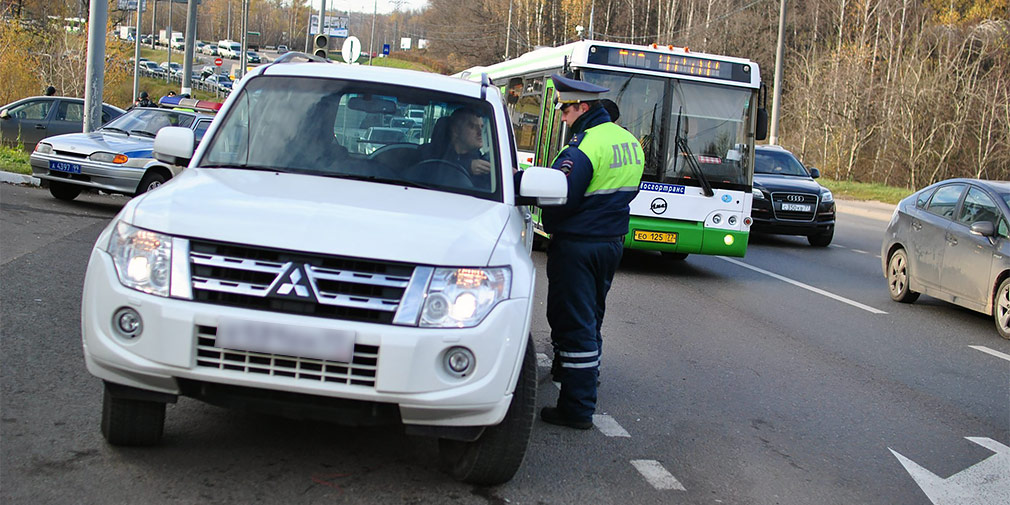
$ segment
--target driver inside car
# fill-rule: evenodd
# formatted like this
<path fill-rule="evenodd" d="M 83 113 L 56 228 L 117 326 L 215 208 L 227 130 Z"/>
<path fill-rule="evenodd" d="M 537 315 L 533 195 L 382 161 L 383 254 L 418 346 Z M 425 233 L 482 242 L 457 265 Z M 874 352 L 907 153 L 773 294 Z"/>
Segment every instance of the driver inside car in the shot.
<path fill-rule="evenodd" d="M 443 142 L 437 133 L 433 135 L 432 142 L 423 146 L 423 159 L 441 159 L 453 165 L 457 165 L 465 169 L 469 176 L 472 184 L 475 188 L 490 189 L 491 184 L 490 177 L 491 165 L 487 155 L 481 151 L 483 144 L 483 120 L 478 112 L 471 109 L 464 107 L 456 110 L 447 118 L 446 137 Z M 436 130 L 440 129 L 437 124 Z"/>

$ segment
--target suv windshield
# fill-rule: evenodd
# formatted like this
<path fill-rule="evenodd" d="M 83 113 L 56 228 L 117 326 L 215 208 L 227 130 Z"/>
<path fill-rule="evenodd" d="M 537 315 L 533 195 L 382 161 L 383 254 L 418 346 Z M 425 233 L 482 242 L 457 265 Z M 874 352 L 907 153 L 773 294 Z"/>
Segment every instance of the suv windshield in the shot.
<path fill-rule="evenodd" d="M 755 173 L 810 177 L 806 169 L 794 156 L 787 152 L 783 151 L 775 151 L 767 149 L 757 149 L 755 159 Z"/>
<path fill-rule="evenodd" d="M 437 91 L 347 80 L 294 78 L 279 76 L 258 76 L 248 82 L 227 113 L 198 165 L 205 167 L 241 168 L 368 180 L 421 187 L 497 200 L 501 199 L 500 155 L 494 133 L 493 112 L 485 102 Z M 424 111 L 422 117 L 409 124 L 397 120 L 414 110 Z"/>

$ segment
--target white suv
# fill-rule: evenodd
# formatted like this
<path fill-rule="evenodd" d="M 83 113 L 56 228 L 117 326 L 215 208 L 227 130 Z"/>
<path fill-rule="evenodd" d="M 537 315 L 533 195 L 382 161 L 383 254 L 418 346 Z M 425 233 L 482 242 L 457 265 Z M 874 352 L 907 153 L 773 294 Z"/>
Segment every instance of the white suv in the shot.
<path fill-rule="evenodd" d="M 105 382 L 102 434 L 113 445 L 152 445 L 161 441 L 166 404 L 186 396 L 218 404 L 351 424 L 403 423 L 408 433 L 439 437 L 441 458 L 454 477 L 470 483 L 493 484 L 509 481 L 521 464 L 531 432 L 535 409 L 536 361 L 530 331 L 535 275 L 529 252 L 533 237 L 527 203 L 555 204 L 564 202 L 568 186 L 561 171 L 533 167 L 523 175 L 521 192 L 513 186 L 512 170 L 517 166 L 510 125 L 499 92 L 493 86 L 413 71 L 318 62 L 291 62 L 297 52 L 255 69 L 236 87 L 195 152 L 191 129 L 162 128 L 155 141 L 156 158 L 189 167 L 168 183 L 128 202 L 99 238 L 90 257 L 83 293 L 82 330 L 87 369 Z M 444 121 L 459 108 L 482 118 L 480 155 L 492 164 L 491 174 L 474 176 L 468 168 L 432 155 L 446 146 Z M 388 144 L 363 154 L 356 145 L 364 130 L 390 120 L 402 106 L 426 110 L 423 133 L 417 141 Z"/>

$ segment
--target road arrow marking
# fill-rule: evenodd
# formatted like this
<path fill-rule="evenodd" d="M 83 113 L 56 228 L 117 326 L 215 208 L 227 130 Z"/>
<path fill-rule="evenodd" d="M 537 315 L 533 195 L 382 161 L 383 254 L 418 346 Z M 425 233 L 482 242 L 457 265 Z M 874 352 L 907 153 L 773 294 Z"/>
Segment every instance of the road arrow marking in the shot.
<path fill-rule="evenodd" d="M 1003 505 L 1010 502 L 1010 448 L 989 438 L 973 437 L 965 437 L 969 440 L 996 453 L 972 466 L 945 479 L 941 478 L 890 448 L 888 448 L 908 472 L 934 505 Z"/>

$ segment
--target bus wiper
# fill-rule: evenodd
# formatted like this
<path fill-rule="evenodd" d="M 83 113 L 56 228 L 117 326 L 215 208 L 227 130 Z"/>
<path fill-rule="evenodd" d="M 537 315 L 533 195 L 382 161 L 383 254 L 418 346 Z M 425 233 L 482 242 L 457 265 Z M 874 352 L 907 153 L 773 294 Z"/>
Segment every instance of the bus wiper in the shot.
<path fill-rule="evenodd" d="M 689 167 L 690 167 L 702 186 L 705 196 L 710 197 L 714 196 L 714 191 L 711 185 L 705 176 L 696 158 L 691 150 L 685 137 L 681 136 L 682 105 L 678 114 L 678 121 L 675 136 L 675 148 L 679 150 L 684 156 Z M 674 173 L 676 173 L 676 161 L 679 156 L 674 156 Z"/>

